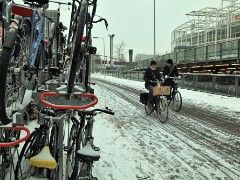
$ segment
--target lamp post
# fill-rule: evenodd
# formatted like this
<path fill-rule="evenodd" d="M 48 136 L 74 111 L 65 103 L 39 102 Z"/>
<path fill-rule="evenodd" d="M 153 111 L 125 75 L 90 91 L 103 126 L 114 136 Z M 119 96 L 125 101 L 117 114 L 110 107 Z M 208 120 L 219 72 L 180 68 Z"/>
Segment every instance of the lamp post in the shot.
<path fill-rule="evenodd" d="M 154 1 L 154 61 L 155 59 L 155 49 L 156 51 L 155 42 L 155 0 Z"/>
<path fill-rule="evenodd" d="M 111 34 L 110 36 L 109 34 L 110 40 L 110 69 L 112 69 L 113 61 L 113 38 L 115 35 L 116 34 Z"/>
<path fill-rule="evenodd" d="M 104 76 L 105 74 L 105 39 L 101 37 L 94 37 L 92 38 L 98 39 L 102 39 L 103 41 L 104 55 L 104 59 L 103 57 L 104 63 L 104 67 L 103 69 L 102 67 L 102 59 L 100 64 L 101 68 L 101 72 L 102 74 L 102 69 L 104 70 Z"/>

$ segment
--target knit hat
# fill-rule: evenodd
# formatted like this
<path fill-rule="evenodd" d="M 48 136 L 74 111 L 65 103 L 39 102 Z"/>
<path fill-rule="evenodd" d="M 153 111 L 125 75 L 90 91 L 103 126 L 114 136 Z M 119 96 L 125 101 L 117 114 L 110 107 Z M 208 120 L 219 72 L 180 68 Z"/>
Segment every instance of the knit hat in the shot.
<path fill-rule="evenodd" d="M 156 61 L 154 60 L 153 59 L 150 63 L 150 65 L 156 65 Z"/>
<path fill-rule="evenodd" d="M 172 65 L 173 65 L 173 60 L 171 59 L 169 59 L 165 62 Z"/>

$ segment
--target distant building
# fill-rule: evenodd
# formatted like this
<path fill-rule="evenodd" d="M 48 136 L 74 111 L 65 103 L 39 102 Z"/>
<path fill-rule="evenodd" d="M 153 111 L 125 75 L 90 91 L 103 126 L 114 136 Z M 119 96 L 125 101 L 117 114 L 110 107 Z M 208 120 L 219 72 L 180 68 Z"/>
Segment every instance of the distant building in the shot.
<path fill-rule="evenodd" d="M 197 11 L 192 11 L 186 14 L 189 20 L 189 21 L 179 26 L 172 32 L 171 45 L 171 50 L 173 53 L 175 49 L 184 49 L 194 47 L 205 46 L 209 44 L 216 44 L 221 42 L 226 42 L 233 39 L 240 38 L 240 11 L 239 6 L 240 0 L 222 0 L 220 8 L 207 7 Z M 218 48 L 217 45 L 212 49 Z"/>
<path fill-rule="evenodd" d="M 147 59 L 153 58 L 155 56 L 153 55 L 141 54 L 137 54 L 134 59 L 135 62 L 141 61 Z"/>

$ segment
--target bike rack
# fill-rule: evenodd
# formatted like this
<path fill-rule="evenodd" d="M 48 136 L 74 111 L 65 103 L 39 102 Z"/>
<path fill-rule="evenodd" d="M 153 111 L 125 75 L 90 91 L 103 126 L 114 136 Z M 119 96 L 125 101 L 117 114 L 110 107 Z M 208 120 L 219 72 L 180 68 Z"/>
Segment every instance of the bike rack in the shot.
<path fill-rule="evenodd" d="M 20 143 L 25 141 L 29 139 L 30 135 L 30 130 L 28 128 L 21 126 L 17 126 L 15 127 L 10 128 L 5 128 L 3 129 L 12 130 L 10 129 L 17 130 L 23 130 L 27 133 L 26 136 L 20 139 L 13 142 L 1 143 L 0 142 L 0 147 L 12 147 L 17 145 L 20 144 Z"/>
<path fill-rule="evenodd" d="M 67 99 L 68 94 L 61 94 L 54 92 L 45 92 L 40 95 L 40 99 L 41 103 L 45 105 L 54 109 L 64 110 L 68 110 L 72 109 L 77 110 L 83 110 L 91 107 L 97 104 L 98 102 L 98 97 L 93 94 L 73 94 L 71 99 Z M 65 104 L 63 103 L 67 101 L 67 102 L 71 104 L 69 105 L 62 105 L 52 104 L 55 103 Z M 47 99 L 52 101 L 52 103 L 44 99 L 44 98 L 48 97 L 49 98 Z M 90 101 L 92 98 L 94 100 L 89 102 Z"/>

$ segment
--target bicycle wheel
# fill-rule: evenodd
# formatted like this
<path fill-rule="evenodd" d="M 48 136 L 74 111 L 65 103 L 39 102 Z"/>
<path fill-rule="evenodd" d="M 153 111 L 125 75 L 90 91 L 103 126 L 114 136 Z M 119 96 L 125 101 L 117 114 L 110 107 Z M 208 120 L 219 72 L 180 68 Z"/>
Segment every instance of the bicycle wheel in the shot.
<path fill-rule="evenodd" d="M 77 126 L 74 123 L 71 128 L 70 133 L 68 140 L 68 144 L 69 148 L 68 146 L 67 160 L 67 164 L 68 178 L 70 180 L 71 179 L 75 179 L 73 178 L 77 176 L 75 175 L 77 170 L 78 170 L 77 164 L 75 164 L 76 157 L 77 141 L 76 143 L 77 138 L 78 130 Z"/>
<path fill-rule="evenodd" d="M 182 104 L 182 98 L 180 92 L 177 90 L 175 93 L 174 97 L 173 98 L 173 106 L 176 112 L 179 112 L 181 108 Z"/>
<path fill-rule="evenodd" d="M 51 131 L 49 146 L 50 152 L 52 156 L 56 161 L 57 163 L 58 161 L 59 154 L 58 141 L 58 136 L 59 128 L 57 124 L 53 124 Z M 53 179 L 58 179 L 58 175 L 57 171 L 58 173 L 58 168 L 57 168 L 53 170 L 48 170 L 48 178 Z"/>
<path fill-rule="evenodd" d="M 6 170 L 10 165 L 11 148 L 5 147 L 0 147 L 0 177 L 4 179 L 6 174 Z M 1 132 L 0 138 L 0 142 L 9 142 L 8 138 L 8 134 L 5 129 L 0 129 L 0 134 Z"/>
<path fill-rule="evenodd" d="M 79 170 L 78 179 L 85 179 L 83 178 L 90 179 L 96 179 L 96 178 L 92 176 L 92 174 L 93 162 L 88 160 L 89 161 L 84 160 L 83 161 L 79 161 Z M 90 137 L 92 137 L 92 130 L 88 128 L 90 127 L 87 125 L 81 133 L 82 145 L 83 148 L 85 146 L 87 142 L 87 138 Z M 93 139 L 91 142 L 91 145 L 93 145 Z"/>
<path fill-rule="evenodd" d="M 79 174 L 77 179 L 96 179 L 96 178 L 92 176 L 92 172 L 93 162 L 91 161 L 84 161 L 80 163 L 80 169 Z"/>
<path fill-rule="evenodd" d="M 29 161 L 30 158 L 36 155 L 42 150 L 45 145 L 46 138 L 47 136 L 47 130 L 48 126 L 45 124 L 42 125 L 38 128 L 40 129 L 36 129 L 31 133 L 30 137 L 25 143 L 22 149 L 18 158 L 18 160 L 15 171 L 15 180 L 24 180 L 30 177 L 31 175 L 38 176 L 38 174 L 44 169 L 40 168 L 37 168 L 30 165 L 28 161 Z"/>
<path fill-rule="evenodd" d="M 168 104 L 166 100 L 162 97 L 159 97 L 158 101 L 157 99 L 156 108 L 156 113 L 161 123 L 165 123 L 167 121 L 168 117 Z"/>
<path fill-rule="evenodd" d="M 11 28 L 6 35 L 7 42 L 6 40 L 3 46 L 2 55 L 0 59 L 0 119 L 1 123 L 5 125 L 9 123 L 13 114 L 16 109 L 16 104 L 22 103 L 25 92 L 24 82 L 22 82 L 23 72 L 24 74 L 23 67 L 27 63 L 29 51 L 30 33 L 30 28 L 27 22 L 23 21 L 20 25 L 19 32 L 15 28 Z M 11 42 L 11 44 L 8 43 Z"/>
<path fill-rule="evenodd" d="M 36 155 L 40 152 L 39 141 L 39 132 L 40 131 L 36 130 L 31 133 L 30 137 L 25 143 L 22 149 L 18 158 L 18 160 L 15 171 L 15 180 L 23 180 L 29 178 L 33 173 L 35 169 L 35 167 L 31 166 L 28 161 L 31 157 Z"/>
<path fill-rule="evenodd" d="M 146 103 L 145 106 L 145 111 L 147 115 L 148 115 L 152 114 L 154 110 L 153 107 L 149 107 Z"/>
<path fill-rule="evenodd" d="M 68 81 L 67 89 L 67 93 L 72 93 L 73 88 L 75 80 L 78 67 L 79 63 L 78 61 L 80 57 L 82 40 L 86 20 L 87 10 L 88 5 L 86 0 L 82 0 L 81 3 L 78 18 L 77 27 L 75 32 L 73 36 L 73 43 L 72 41 L 73 47 L 73 53 L 70 57 L 70 63 L 71 63 L 69 76 Z"/>

